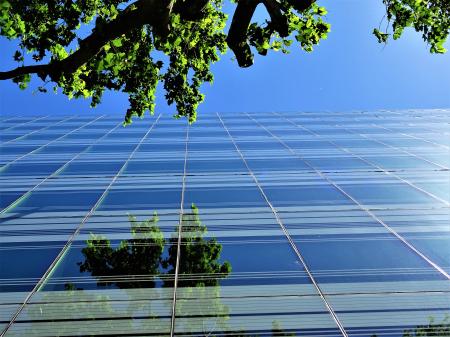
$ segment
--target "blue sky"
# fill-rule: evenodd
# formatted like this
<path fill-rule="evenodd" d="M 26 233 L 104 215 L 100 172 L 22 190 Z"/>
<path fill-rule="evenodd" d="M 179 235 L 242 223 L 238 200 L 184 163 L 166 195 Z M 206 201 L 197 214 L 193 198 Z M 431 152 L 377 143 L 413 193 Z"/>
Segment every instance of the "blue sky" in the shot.
<path fill-rule="evenodd" d="M 304 53 L 293 45 L 291 54 L 272 53 L 265 57 L 257 55 L 253 67 L 246 69 L 239 68 L 230 53 L 222 56 L 222 60 L 213 66 L 215 81 L 213 85 L 204 85 L 206 99 L 199 109 L 199 118 L 202 113 L 218 111 L 245 111 L 249 112 L 268 111 L 314 111 L 327 110 L 336 111 L 417 108 L 450 108 L 450 52 L 444 55 L 429 54 L 428 47 L 421 39 L 420 34 L 408 29 L 400 40 L 390 41 L 386 46 L 378 44 L 371 32 L 377 26 L 385 13 L 381 0 L 325 0 L 318 3 L 328 8 L 327 20 L 332 26 L 328 39 L 322 42 L 313 53 Z M 124 114 L 128 104 L 125 94 L 106 93 L 102 103 L 95 109 L 89 108 L 89 100 L 69 100 L 63 95 L 32 93 L 36 86 L 32 85 L 25 91 L 21 91 L 14 83 L 2 81 L 0 85 L 0 111 L 1 115 L 82 114 Z M 15 66 L 10 56 L 14 50 L 12 43 L 2 38 L 0 42 L 0 69 L 5 70 Z M 156 112 L 174 112 L 174 108 L 166 106 L 162 90 L 158 90 Z M 258 10 L 260 19 L 264 16 L 263 10 Z"/>

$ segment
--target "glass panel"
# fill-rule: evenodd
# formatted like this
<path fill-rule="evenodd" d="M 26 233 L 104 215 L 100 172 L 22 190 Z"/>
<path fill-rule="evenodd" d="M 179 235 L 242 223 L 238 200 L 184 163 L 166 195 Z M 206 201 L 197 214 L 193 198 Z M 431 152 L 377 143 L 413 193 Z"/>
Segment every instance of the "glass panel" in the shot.
<path fill-rule="evenodd" d="M 65 162 L 63 161 L 57 161 L 55 162 L 20 162 L 14 163 L 8 166 L 5 170 L 1 172 L 1 176 L 6 176 L 10 177 L 15 176 L 47 176 L 51 174 L 61 167 Z"/>
<path fill-rule="evenodd" d="M 116 210 L 142 210 L 149 209 L 150 206 L 156 209 L 177 209 L 179 208 L 181 193 L 181 186 L 177 186 L 172 188 L 142 188 L 137 185 L 131 189 L 113 188 L 107 195 L 100 206 L 99 210 L 111 211 Z"/>
<path fill-rule="evenodd" d="M 250 233 L 244 229 L 238 216 L 233 221 L 229 215 L 217 214 L 202 221 L 202 212 L 194 207 L 183 217 L 178 290 L 177 293 L 175 329 L 177 335 L 183 336 L 190 335 L 200 336 L 211 335 L 229 336 L 264 335 L 275 332 L 279 335 L 301 333 L 309 334 L 313 333 L 337 336 L 339 332 L 322 300 L 318 295 L 279 227 L 272 219 L 267 223 L 250 220 L 246 227 L 250 224 L 254 226 Z M 236 227 L 229 236 L 216 237 L 207 228 L 219 228 L 224 230 L 228 227 Z M 224 216 L 228 218 L 227 223 L 216 220 Z"/>
<path fill-rule="evenodd" d="M 438 272 L 391 234 L 386 233 L 362 235 L 353 234 L 310 236 L 294 237 L 312 271 L 318 281 L 330 283 L 345 282 L 395 281 L 406 280 L 412 280 L 435 279 L 439 277 Z"/>
<path fill-rule="evenodd" d="M 177 173 L 182 174 L 184 167 L 184 160 L 178 160 L 153 161 L 142 161 L 134 160 L 129 162 L 126 167 L 124 174 L 155 174 L 157 173 L 162 174 Z"/>
<path fill-rule="evenodd" d="M 301 186 L 283 186 L 269 186 L 264 188 L 265 191 L 270 201 L 276 206 L 310 206 L 333 205 L 348 205 L 354 203 L 346 197 L 331 185 Z"/>
<path fill-rule="evenodd" d="M 436 196 L 450 203 L 450 175 L 447 180 L 443 180 L 440 182 L 433 182 L 415 183 L 415 185 Z"/>
<path fill-rule="evenodd" d="M 248 159 L 247 162 L 252 171 L 293 171 L 308 170 L 312 169 L 304 163 L 305 162 L 298 158 L 294 158 L 290 157 L 291 158 L 277 158 L 273 160 L 261 159 Z"/>
<path fill-rule="evenodd" d="M 343 170 L 364 169 L 369 170 L 374 168 L 373 166 L 357 158 L 347 157 L 340 158 L 338 157 L 332 157 L 328 158 L 322 158 L 318 159 L 314 158 L 307 158 L 307 162 L 315 168 L 321 171 L 326 170 L 324 171 L 331 170 Z"/>
<path fill-rule="evenodd" d="M 448 210 L 444 208 L 433 210 L 399 210 L 395 212 L 375 211 L 376 215 L 397 232 L 401 234 L 406 240 L 443 269 L 450 273 L 450 238 L 449 217 Z"/>
<path fill-rule="evenodd" d="M 265 205 L 265 202 L 261 194 L 257 188 L 253 187 L 190 187 L 186 190 L 185 199 L 185 207 L 189 207 L 194 201 L 200 208 L 236 207 L 248 207 Z"/>
<path fill-rule="evenodd" d="M 20 242 L 11 242 L 9 243 L 2 243 L 0 251 L 0 258 L 1 262 L 0 271 L 2 278 L 0 284 L 0 292 L 30 292 L 34 286 L 50 265 L 64 245 L 64 242 L 34 242 L 32 246 L 28 246 Z M 32 235 L 32 233 L 27 233 L 21 230 L 20 235 Z M 10 236 L 15 234 L 10 232 Z M 23 267 L 26 262 L 26 268 Z"/>
<path fill-rule="evenodd" d="M 187 171 L 188 169 L 189 174 L 205 173 L 209 173 L 225 171 L 230 172 L 243 174 L 248 172 L 248 170 L 241 159 L 237 158 L 238 159 L 232 159 L 220 160 L 216 159 L 202 160 L 188 160 Z"/>
<path fill-rule="evenodd" d="M 102 193 L 102 190 L 90 190 L 86 191 L 74 190 L 60 190 L 55 193 L 55 191 L 37 190 L 15 207 L 13 211 L 22 213 L 31 212 L 65 211 L 78 211 L 89 210 L 99 198 Z"/>
<path fill-rule="evenodd" d="M 327 295 L 327 299 L 336 311 L 349 336 L 372 336 L 376 335 L 397 336 L 445 336 L 448 332 L 448 305 L 449 301 L 448 292 L 448 281 L 434 280 L 436 281 L 413 281 L 377 283 L 343 284 L 339 287 L 335 286 L 330 290 L 333 294 Z"/>
<path fill-rule="evenodd" d="M 170 317 L 173 288 L 173 274 L 167 264 L 172 244 L 160 229 L 159 221 L 168 221 L 164 215 L 143 218 L 130 215 L 127 224 L 121 223 L 122 232 L 117 231 L 118 227 L 106 229 L 104 225 L 99 233 L 93 232 L 94 226 L 90 223 L 89 234 L 81 234 L 72 245 L 43 287 L 17 319 L 12 331 L 18 333 L 44 335 L 50 332 L 66 335 L 129 334 L 151 334 L 164 336 L 170 333 Z M 102 217 L 103 224 L 107 225 L 108 215 L 97 215 Z M 82 325 L 74 323 L 84 321 Z"/>
<path fill-rule="evenodd" d="M 440 203 L 424 193 L 405 184 L 395 183 L 387 180 L 386 183 L 382 184 L 381 183 L 377 184 L 369 183 L 357 185 L 348 185 L 342 186 L 344 190 L 356 199 L 360 203 L 368 206 L 375 205 L 427 205 L 438 204 Z"/>
<path fill-rule="evenodd" d="M 110 176 L 114 176 L 120 169 L 123 166 L 124 162 L 123 160 L 113 161 L 88 161 L 76 160 L 67 165 L 66 167 L 61 173 L 62 176 L 75 175 L 85 175 Z"/>
<path fill-rule="evenodd" d="M 386 156 L 368 157 L 364 157 L 370 162 L 380 166 L 385 169 L 435 169 L 438 167 L 425 161 L 416 158 L 411 156 L 401 156 L 397 154 L 396 156 Z"/>
<path fill-rule="evenodd" d="M 335 212 L 316 213 L 295 215 L 286 213 L 281 214 L 282 219 L 289 218 L 285 222 L 288 230 L 303 235 L 293 235 L 293 239 L 327 299 L 350 336 L 372 336 L 376 334 L 386 334 L 390 336 L 405 336 L 408 329 L 418 329 L 419 325 L 428 325 L 430 315 L 436 319 L 435 324 L 440 324 L 448 311 L 448 298 L 437 295 L 439 291 L 448 291 L 448 280 L 425 260 L 391 234 L 380 224 L 375 223 L 367 214 L 341 211 L 341 216 Z"/>
<path fill-rule="evenodd" d="M 135 123 L 129 128 L 118 128 L 95 144 L 91 144 L 121 122 L 121 116 L 104 117 L 74 132 L 70 132 L 93 120 L 93 116 L 77 117 L 54 126 L 63 118 L 48 118 L 23 125 L 34 118 L 16 118 L 1 123 L 6 139 L 23 138 L 2 145 L 1 158 L 3 165 L 25 155 L 23 159 L 2 169 L 0 197 L 4 206 L 10 204 L 68 161 L 74 159 L 69 165 L 1 215 L 0 242 L 0 323 L 6 324 L 71 237 L 72 242 L 8 331 L 7 336 L 80 336 L 101 335 L 168 336 L 170 332 L 178 238 L 180 203 L 184 201 L 181 228 L 179 283 L 176 295 L 175 336 L 191 336 L 342 336 L 330 313 L 332 309 L 349 336 L 379 336 L 400 337 L 425 335 L 422 325 L 430 324 L 429 315 L 434 318 L 428 335 L 442 336 L 449 333 L 436 332 L 440 324 L 449 329 L 444 319 L 450 304 L 448 275 L 450 271 L 448 213 L 449 190 L 447 148 L 439 145 L 448 143 L 449 110 L 409 110 L 405 111 L 326 112 L 256 113 L 250 115 L 296 150 L 296 156 L 244 113 L 229 113 L 220 115 L 288 232 L 283 231 L 253 177 L 236 151 L 234 144 L 215 113 L 202 114 L 190 128 L 184 193 L 182 197 L 187 120 L 173 120 L 170 114 L 164 114 L 131 158 L 121 175 L 115 176 L 153 123 L 154 118 Z M 322 293 L 314 286 L 285 234 L 291 236 Z M 423 255 L 417 254 L 369 214 L 367 208 Z M 355 199 L 356 203 L 309 167 L 299 155 Z M 354 153 L 392 173 L 383 172 L 348 153 Z M 117 178 L 101 200 L 113 177 Z M 99 207 L 88 213 L 100 199 Z M 63 138 L 48 145 L 48 140 Z M 285 117 L 301 126 L 292 125 Z M 401 178 L 418 187 L 409 186 Z"/>

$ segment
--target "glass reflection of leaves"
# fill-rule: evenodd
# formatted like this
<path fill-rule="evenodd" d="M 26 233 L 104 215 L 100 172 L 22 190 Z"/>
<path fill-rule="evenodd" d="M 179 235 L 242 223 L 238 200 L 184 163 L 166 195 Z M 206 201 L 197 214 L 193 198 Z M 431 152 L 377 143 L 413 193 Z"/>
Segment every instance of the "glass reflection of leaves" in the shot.
<path fill-rule="evenodd" d="M 37 310 L 30 308 L 27 313 L 32 321 L 59 321 L 53 317 L 55 309 L 65 313 L 64 321 L 83 319 L 87 324 L 56 324 L 52 326 L 53 332 L 60 336 L 76 333 L 84 335 L 96 335 L 94 331 L 89 331 L 89 322 L 97 321 L 100 315 L 103 319 L 103 334 L 116 326 L 108 319 L 121 318 L 121 328 L 130 331 L 167 331 L 167 323 L 170 318 L 171 292 L 169 288 L 173 287 L 177 253 L 178 234 L 181 227 L 179 274 L 177 296 L 176 329 L 192 336 L 215 336 L 219 335 L 257 337 L 249 333 L 229 326 L 229 308 L 221 301 L 220 280 L 226 278 L 232 270 L 229 262 L 219 262 L 223 246 L 214 238 L 208 237 L 207 227 L 201 222 L 198 209 L 193 204 L 189 213 L 183 215 L 181 224 L 167 241 L 158 225 L 159 218 L 156 213 L 149 220 L 139 221 L 134 216 L 129 215 L 131 238 L 122 241 L 117 245 L 113 245 L 107 237 L 91 233 L 82 252 L 84 260 L 77 263 L 81 273 L 88 273 L 95 278 L 98 287 L 121 289 L 126 295 L 126 307 L 118 308 L 114 301 L 107 295 L 91 295 L 71 282 L 65 285 L 66 292 L 47 292 L 42 305 Z M 284 332 L 279 323 L 274 321 L 271 336 L 295 336 L 295 334 Z M 149 288 L 158 288 L 158 280 L 162 280 L 162 288 L 153 290 L 149 299 Z M 134 320 L 140 317 L 145 317 L 137 325 Z M 31 335 L 37 335 L 38 330 L 32 329 Z"/>
<path fill-rule="evenodd" d="M 131 239 L 121 241 L 118 247 L 112 247 L 110 240 L 103 236 L 98 236 L 91 233 L 91 237 L 87 241 L 87 246 L 81 250 L 86 260 L 78 263 L 81 272 L 88 272 L 97 279 L 97 285 L 102 286 L 116 285 L 120 289 L 137 288 L 151 288 L 155 287 L 154 277 L 159 274 L 159 267 L 162 262 L 162 255 L 165 241 L 162 233 L 157 224 L 159 219 L 155 212 L 151 219 L 140 222 L 133 216 L 129 214 L 129 219 L 131 227 Z"/>
<path fill-rule="evenodd" d="M 155 287 L 155 280 L 158 276 L 164 279 L 164 287 L 172 287 L 177 255 L 177 247 L 178 233 L 174 233 L 169 240 L 168 256 L 163 258 L 165 240 L 161 231 L 157 224 L 159 220 L 156 212 L 151 219 L 140 222 L 133 216 L 129 216 L 131 227 L 131 238 L 120 242 L 119 247 L 112 247 L 110 241 L 106 237 L 92 234 L 87 242 L 87 246 L 82 250 L 85 260 L 78 263 L 81 272 L 88 272 L 97 279 L 97 285 L 102 286 L 114 285 L 121 289 L 134 288 L 148 288 Z M 178 287 L 190 287 L 213 286 L 219 285 L 219 280 L 228 276 L 231 270 L 231 265 L 225 261 L 222 265 L 219 261 L 222 247 L 215 238 L 205 239 L 207 228 L 201 223 L 198 213 L 198 209 L 193 205 L 190 213 L 182 215 L 182 225 L 177 227 L 182 229 L 181 237 L 179 273 L 180 277 Z"/>

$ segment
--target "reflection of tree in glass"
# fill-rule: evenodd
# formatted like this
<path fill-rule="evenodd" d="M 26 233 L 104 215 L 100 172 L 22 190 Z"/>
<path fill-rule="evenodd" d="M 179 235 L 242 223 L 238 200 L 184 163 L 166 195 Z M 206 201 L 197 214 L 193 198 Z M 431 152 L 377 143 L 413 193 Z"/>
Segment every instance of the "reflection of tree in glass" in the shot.
<path fill-rule="evenodd" d="M 62 292 L 58 291 L 45 292 L 40 299 L 39 304 L 28 305 L 25 310 L 25 319 L 31 322 L 17 331 L 13 328 L 7 335 L 13 337 L 25 336 L 29 337 L 54 336 L 94 336 L 99 335 L 93 325 L 102 317 L 109 317 L 113 319 L 121 314 L 112 305 L 108 295 L 94 295 L 88 292 L 81 290 L 74 290 L 72 286 L 68 286 L 66 291 Z M 113 329 L 113 320 L 102 322 L 102 331 L 110 331 Z M 123 330 L 132 330 L 132 320 L 123 320 L 121 323 Z"/>
<path fill-rule="evenodd" d="M 424 325 L 419 325 L 412 329 L 407 329 L 403 331 L 402 337 L 439 337 L 450 336 L 450 315 L 446 314 L 444 319 L 440 323 L 436 323 L 434 317 L 429 317 L 429 323 Z M 370 337 L 378 337 L 375 333 Z"/>
<path fill-rule="evenodd" d="M 288 337 L 294 337 L 297 335 L 294 333 L 287 333 L 283 328 L 282 330 L 281 324 L 277 321 L 273 321 L 272 324 L 272 336 L 275 337 L 283 337 L 281 336 Z"/>
<path fill-rule="evenodd" d="M 281 323 L 275 320 L 273 321 L 272 322 L 272 326 L 271 335 L 264 333 L 263 336 L 268 337 L 294 337 L 298 336 L 295 333 L 291 332 L 287 332 L 282 328 Z M 229 334 L 225 334 L 224 336 L 231 337 L 260 337 L 260 335 L 256 335 L 247 333 L 246 331 L 242 330 L 242 331 Z M 210 337 L 214 337 L 216 336 L 212 336 Z"/>
<path fill-rule="evenodd" d="M 156 286 L 153 278 L 149 279 L 148 276 L 159 275 L 159 268 L 162 261 L 162 255 L 164 247 L 164 238 L 162 233 L 157 225 L 159 219 L 155 213 L 151 219 L 140 222 L 137 221 L 135 217 L 130 215 L 129 219 L 131 227 L 131 239 L 121 241 L 118 247 L 114 248 L 106 237 L 93 234 L 87 242 L 87 246 L 81 250 L 86 260 L 78 263 L 80 267 L 80 272 L 89 272 L 98 280 L 97 284 L 101 286 L 105 286 L 113 284 L 120 288 L 150 288 Z M 116 275 L 128 275 L 125 279 L 121 278 L 121 281 L 112 281 Z M 147 277 L 142 280 L 143 275 Z"/>
<path fill-rule="evenodd" d="M 405 330 L 403 333 L 403 337 L 408 337 L 431 336 L 450 336 L 450 316 L 446 315 L 444 319 L 443 319 L 441 323 L 436 323 L 435 318 L 431 317 L 429 319 L 429 323 L 425 325 L 420 325 L 413 329 L 409 330 Z"/>
<path fill-rule="evenodd" d="M 226 278 L 231 271 L 231 266 L 228 262 L 220 263 L 222 246 L 215 238 L 208 238 L 207 227 L 201 223 L 198 210 L 193 204 L 190 214 L 183 214 L 181 225 L 168 241 L 167 255 L 163 253 L 167 243 L 158 225 L 159 218 L 155 213 L 151 219 L 139 221 L 133 216 L 129 216 L 131 237 L 114 246 L 107 237 L 92 234 L 82 250 L 84 261 L 78 263 L 80 273 L 88 272 L 96 279 L 97 285 L 106 288 L 120 288 L 121 300 L 117 301 L 117 293 L 111 299 L 109 294 L 90 293 L 77 287 L 71 283 L 66 284 L 66 291 L 47 292 L 42 295 L 42 304 L 27 307 L 26 315 L 33 322 L 26 335 L 38 336 L 48 328 L 38 322 L 51 322 L 51 333 L 58 336 L 73 335 L 93 336 L 97 334 L 126 333 L 136 334 L 151 333 L 159 336 L 168 335 L 172 297 L 172 290 L 177 252 L 178 234 L 181 234 L 179 274 L 176 308 L 176 330 L 192 336 L 210 336 L 256 337 L 258 336 L 229 325 L 229 308 L 221 300 L 220 280 Z M 285 332 L 279 323 L 274 320 L 271 331 L 263 334 L 265 336 L 295 336 L 295 334 Z M 156 288 L 155 280 L 159 278 L 163 280 L 163 288 Z"/>
<path fill-rule="evenodd" d="M 207 227 L 201 223 L 199 216 L 197 207 L 192 205 L 190 214 L 184 214 L 182 217 L 180 253 L 179 272 L 180 276 L 178 284 L 179 287 L 215 286 L 219 284 L 219 280 L 228 276 L 231 271 L 231 265 L 227 261 L 222 264 L 219 262 L 222 245 L 218 243 L 214 237 L 207 240 L 203 237 L 207 234 Z M 163 266 L 169 269 L 168 273 L 174 273 L 176 264 L 178 233 L 169 240 L 172 244 L 169 249 L 169 257 L 163 261 Z M 172 282 L 166 282 L 165 286 L 173 286 Z"/>
<path fill-rule="evenodd" d="M 155 213 L 151 219 L 139 223 L 134 216 L 129 216 L 131 227 L 131 239 L 121 241 L 118 247 L 114 248 L 106 237 L 93 234 L 87 242 L 87 246 L 82 250 L 85 260 L 79 263 L 80 272 L 89 272 L 98 280 L 97 284 L 101 286 L 114 285 L 120 288 L 144 288 L 155 287 L 154 279 L 159 275 L 164 279 L 164 286 L 173 287 L 173 277 L 165 277 L 174 274 L 177 256 L 177 249 L 178 233 L 175 233 L 169 241 L 168 258 L 162 258 L 165 242 L 163 235 L 157 224 L 159 219 Z M 215 238 L 205 239 L 207 228 L 201 223 L 197 209 L 194 204 L 191 208 L 192 213 L 182 215 L 179 273 L 188 277 L 180 277 L 179 286 L 184 287 L 214 286 L 219 284 L 219 279 L 227 277 L 231 270 L 231 265 L 227 262 L 221 264 L 219 260 L 222 247 Z M 114 276 L 122 276 L 119 282 Z"/>

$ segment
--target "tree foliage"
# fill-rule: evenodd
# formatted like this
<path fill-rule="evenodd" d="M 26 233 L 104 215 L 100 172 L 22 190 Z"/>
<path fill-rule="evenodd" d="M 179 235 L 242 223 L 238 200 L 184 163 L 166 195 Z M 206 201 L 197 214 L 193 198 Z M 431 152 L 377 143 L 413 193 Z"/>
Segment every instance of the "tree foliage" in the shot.
<path fill-rule="evenodd" d="M 413 329 L 408 329 L 403 331 L 403 337 L 437 337 L 450 336 L 450 316 L 447 314 L 444 319 L 440 322 L 436 322 L 436 319 L 433 317 L 429 317 L 429 323 L 427 324 L 417 326 Z"/>
<path fill-rule="evenodd" d="M 219 280 L 226 277 L 231 271 L 231 266 L 228 262 L 220 263 L 219 260 L 222 249 L 222 245 L 214 238 L 204 239 L 207 232 L 206 226 L 200 221 L 198 209 L 194 204 L 191 208 L 191 213 L 182 215 L 182 226 L 177 227 L 179 232 L 181 230 L 179 271 L 180 277 L 178 283 L 180 287 L 184 287 L 213 286 L 218 285 Z M 175 269 L 177 254 L 177 249 L 178 233 L 170 239 L 171 246 L 169 246 L 167 259 L 163 261 L 163 267 L 169 268 L 168 273 L 175 273 Z"/>
<path fill-rule="evenodd" d="M 154 278 L 159 274 L 165 240 L 161 231 L 157 225 L 158 219 L 156 213 L 151 219 L 140 222 L 138 222 L 134 216 L 129 216 L 131 228 L 131 239 L 121 241 L 117 247 L 113 247 L 110 241 L 105 237 L 91 233 L 86 247 L 81 250 L 85 258 L 83 262 L 79 262 L 80 272 L 88 272 L 98 280 L 97 284 L 100 286 L 108 286 L 114 284 L 119 288 L 123 289 L 132 288 L 151 288 L 155 287 L 155 283 Z M 127 275 L 126 280 L 118 282 L 114 278 L 118 275 Z M 142 275 L 147 276 L 140 279 Z"/>
<path fill-rule="evenodd" d="M 429 324 L 418 325 L 411 329 L 407 329 L 403 330 L 402 337 L 439 337 L 450 336 L 450 317 L 447 313 L 444 318 L 440 322 L 436 322 L 435 318 L 431 316 L 428 318 Z M 374 334 L 370 337 L 378 337 L 378 335 Z"/>
<path fill-rule="evenodd" d="M 386 16 L 388 25 L 383 33 L 380 29 L 374 29 L 374 34 L 380 43 L 386 42 L 391 35 L 394 40 L 400 38 L 406 28 L 411 27 L 417 32 L 421 33 L 424 41 L 429 44 L 431 53 L 445 53 L 444 44 L 450 32 L 450 1 L 446 0 L 382 0 L 386 7 Z"/>
<path fill-rule="evenodd" d="M 47 91 L 46 84 L 52 81 L 55 90 L 61 89 L 69 98 L 90 97 L 92 106 L 99 104 L 105 90 L 119 91 L 128 94 L 129 106 L 125 116 L 125 124 L 130 123 L 133 116 L 143 116 L 146 111 L 153 113 L 155 108 L 155 94 L 158 84 L 162 84 L 167 102 L 176 105 L 178 117 L 185 116 L 191 122 L 195 120 L 197 108 L 204 98 L 200 90 L 203 83 L 213 81 L 213 75 L 210 68 L 229 47 L 234 54 L 239 66 L 246 67 L 253 65 L 254 52 L 265 56 L 270 50 L 288 53 L 291 45 L 295 44 L 308 53 L 330 32 L 330 25 L 322 20 L 328 11 L 311 0 L 238 0 L 231 20 L 229 31 L 225 32 L 228 16 L 222 8 L 223 0 L 138 0 L 132 1 L 110 0 L 57 0 L 51 1 L 29 0 L 0 0 L 0 35 L 8 39 L 17 41 L 19 48 L 12 52 L 14 60 L 20 64 L 17 68 L 0 73 L 0 80 L 11 79 L 24 90 L 34 73 L 45 83 L 37 89 L 43 92 Z M 450 27 L 450 5 L 448 0 L 382 0 L 386 7 L 386 16 L 392 31 L 375 29 L 374 34 L 380 42 L 386 42 L 390 35 L 395 39 L 399 38 L 405 28 L 410 27 L 421 33 L 433 53 L 445 53 L 443 44 L 448 36 Z M 252 22 L 253 15 L 258 5 L 264 6 L 270 18 L 264 22 Z"/>
<path fill-rule="evenodd" d="M 134 216 L 129 216 L 131 235 L 130 239 L 120 241 L 119 245 L 113 246 L 110 240 L 103 236 L 91 233 L 86 247 L 81 250 L 85 260 L 78 263 L 81 273 L 88 272 L 97 279 L 97 286 L 115 286 L 121 289 L 136 288 L 155 288 L 155 279 L 159 278 L 163 279 L 165 287 L 173 287 L 173 277 L 175 273 L 177 256 L 179 230 L 181 230 L 179 276 L 178 286 L 183 287 L 211 287 L 219 285 L 220 279 L 226 278 L 231 271 L 231 265 L 227 262 L 219 263 L 222 246 L 215 238 L 205 238 L 207 227 L 201 223 L 197 207 L 192 204 L 191 213 L 183 214 L 181 225 L 167 242 L 158 226 L 159 219 L 156 212 L 151 219 L 139 222 Z"/>

